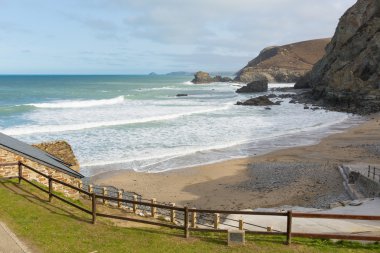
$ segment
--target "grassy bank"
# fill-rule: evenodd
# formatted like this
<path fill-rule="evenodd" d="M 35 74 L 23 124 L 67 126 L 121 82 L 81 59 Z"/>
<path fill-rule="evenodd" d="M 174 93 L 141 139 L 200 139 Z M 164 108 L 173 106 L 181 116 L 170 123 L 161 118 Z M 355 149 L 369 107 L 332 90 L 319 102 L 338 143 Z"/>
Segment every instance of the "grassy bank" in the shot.
<path fill-rule="evenodd" d="M 294 239 L 291 246 L 283 245 L 284 237 L 248 236 L 246 246 L 230 248 L 226 246 L 226 234 L 201 233 L 203 234 L 192 233 L 190 240 L 183 239 L 183 231 L 160 228 L 144 227 L 135 228 L 117 227 L 108 219 L 99 219 L 96 225 L 90 224 L 90 216 L 82 213 L 57 200 L 53 200 L 52 203 L 47 202 L 47 195 L 25 183 L 20 186 L 13 182 L 0 182 L 0 220 L 4 221 L 31 249 L 37 252 L 169 252 L 245 252 L 249 251 L 258 252 L 367 252 L 380 251 L 380 244 L 365 245 L 347 242 L 332 243 L 328 241 L 322 240 Z"/>

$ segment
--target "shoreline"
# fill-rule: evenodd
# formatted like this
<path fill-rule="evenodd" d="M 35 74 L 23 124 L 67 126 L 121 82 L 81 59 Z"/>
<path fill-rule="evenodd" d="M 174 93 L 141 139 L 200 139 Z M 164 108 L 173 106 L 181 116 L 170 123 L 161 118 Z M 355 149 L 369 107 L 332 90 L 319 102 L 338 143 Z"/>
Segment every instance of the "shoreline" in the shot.
<path fill-rule="evenodd" d="M 118 171 L 131 170 L 140 173 L 160 173 L 197 167 L 239 159 L 245 159 L 254 156 L 264 155 L 268 153 L 287 148 L 306 146 L 316 144 L 329 135 L 342 132 L 352 127 L 365 122 L 366 117 L 354 115 L 347 115 L 345 119 L 340 119 L 332 123 L 327 123 L 308 127 L 301 130 L 294 130 L 278 135 L 274 135 L 258 138 L 251 140 L 247 140 L 241 143 L 223 147 L 217 147 L 198 150 L 198 151 L 166 158 L 162 161 L 154 161 L 150 164 L 144 165 L 142 170 L 134 169 L 125 169 L 131 161 L 108 163 L 95 165 L 82 166 L 82 172 L 89 178 L 108 173 Z M 157 156 L 151 159 L 158 159 Z M 191 162 L 183 162 L 189 160 Z"/>
<path fill-rule="evenodd" d="M 123 170 L 102 173 L 90 178 L 91 182 L 98 185 L 110 185 L 130 191 L 138 192 L 146 199 L 155 198 L 160 202 L 174 202 L 178 205 L 185 205 L 206 208 L 218 208 L 234 210 L 262 207 L 272 207 L 284 205 L 296 205 L 308 207 L 325 207 L 330 203 L 342 200 L 349 199 L 343 188 L 341 176 L 335 166 L 342 163 L 357 163 L 380 164 L 380 157 L 378 153 L 380 146 L 380 114 L 368 116 L 367 120 L 340 133 L 330 134 L 315 145 L 290 147 L 270 152 L 266 154 L 231 160 L 199 166 L 167 171 L 159 173 L 148 173 Z M 372 147 L 375 152 L 370 152 Z"/>

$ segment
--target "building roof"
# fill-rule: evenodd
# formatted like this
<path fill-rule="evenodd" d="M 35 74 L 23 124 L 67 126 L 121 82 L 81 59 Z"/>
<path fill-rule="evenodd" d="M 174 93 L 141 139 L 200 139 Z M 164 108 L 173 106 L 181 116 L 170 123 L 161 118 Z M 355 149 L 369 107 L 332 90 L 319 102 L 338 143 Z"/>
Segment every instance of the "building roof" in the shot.
<path fill-rule="evenodd" d="M 18 154 L 36 162 L 57 170 L 74 177 L 79 178 L 83 178 L 84 176 L 76 171 L 68 167 L 70 165 L 65 162 L 53 156 L 48 153 L 41 150 L 2 133 L 0 133 L 0 146 L 7 150 Z"/>

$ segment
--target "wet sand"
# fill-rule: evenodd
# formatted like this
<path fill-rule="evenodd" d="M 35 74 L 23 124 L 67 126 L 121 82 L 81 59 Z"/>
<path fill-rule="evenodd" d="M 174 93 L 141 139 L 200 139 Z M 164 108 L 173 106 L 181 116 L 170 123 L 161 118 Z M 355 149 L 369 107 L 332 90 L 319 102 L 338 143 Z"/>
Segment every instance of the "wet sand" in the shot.
<path fill-rule="evenodd" d="M 262 207 L 271 207 L 285 205 L 296 205 L 308 207 L 324 207 L 333 202 L 348 199 L 343 187 L 341 176 L 336 166 L 343 163 L 353 163 L 376 164 L 380 163 L 380 114 L 369 117 L 364 123 L 348 129 L 342 133 L 334 134 L 323 139 L 317 145 L 289 148 L 254 157 L 233 160 L 207 165 L 159 173 L 145 173 L 130 171 L 114 171 L 97 175 L 91 178 L 91 182 L 100 185 L 110 185 L 130 191 L 138 192 L 146 199 L 155 198 L 161 202 L 174 202 L 178 205 L 186 205 L 199 208 L 220 208 L 233 210 Z"/>

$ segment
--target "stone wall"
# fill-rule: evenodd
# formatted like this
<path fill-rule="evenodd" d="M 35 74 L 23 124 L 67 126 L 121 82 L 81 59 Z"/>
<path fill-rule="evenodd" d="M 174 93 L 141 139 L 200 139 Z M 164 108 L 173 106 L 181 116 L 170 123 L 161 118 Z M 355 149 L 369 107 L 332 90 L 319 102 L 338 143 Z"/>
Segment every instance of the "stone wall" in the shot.
<path fill-rule="evenodd" d="M 358 175 L 356 180 L 355 183 L 358 187 L 361 193 L 366 197 L 380 197 L 380 183 L 375 182 L 375 181 L 370 179 L 365 176 L 358 173 L 356 173 L 360 175 Z M 351 172 L 354 173 L 356 172 Z"/>
<path fill-rule="evenodd" d="M 59 171 L 38 163 L 2 148 L 0 148 L 0 163 L 14 163 L 20 161 L 25 164 L 39 171 L 44 174 L 52 176 L 52 178 L 59 180 L 74 186 L 78 186 L 79 182 L 82 180 L 66 174 Z M 34 180 L 48 187 L 48 179 L 26 168 L 23 168 L 23 176 L 29 180 Z M 59 184 L 53 182 L 53 190 L 63 193 L 66 196 L 75 199 L 79 199 L 79 193 L 72 189 Z M 0 177 L 5 177 L 18 176 L 18 165 L 14 166 L 10 166 L 0 167 Z"/>

